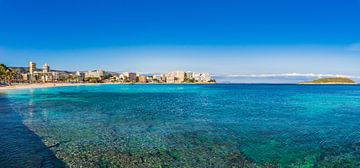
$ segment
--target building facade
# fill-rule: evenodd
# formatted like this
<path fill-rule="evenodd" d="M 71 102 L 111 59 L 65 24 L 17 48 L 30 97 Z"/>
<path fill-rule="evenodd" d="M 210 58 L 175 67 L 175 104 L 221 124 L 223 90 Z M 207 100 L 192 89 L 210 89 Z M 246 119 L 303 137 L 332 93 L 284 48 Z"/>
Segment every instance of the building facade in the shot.
<path fill-rule="evenodd" d="M 137 82 L 138 80 L 138 79 L 137 75 L 138 77 L 137 73 L 130 72 L 128 75 L 129 75 L 129 81 L 132 82 Z"/>
<path fill-rule="evenodd" d="M 147 76 L 139 76 L 138 78 L 140 83 L 147 83 Z"/>
<path fill-rule="evenodd" d="M 35 72 L 36 70 L 36 63 L 30 61 L 29 64 L 29 72 L 32 76 Z"/>
<path fill-rule="evenodd" d="M 102 70 L 96 70 L 94 71 L 89 71 L 85 73 L 85 78 L 92 78 L 90 77 L 96 78 L 100 78 L 100 79 L 104 77 L 105 76 L 105 72 Z"/>
<path fill-rule="evenodd" d="M 185 72 L 183 71 L 172 71 L 174 72 L 170 72 L 165 75 L 166 77 L 166 82 L 169 83 L 180 83 L 184 82 L 185 78 Z"/>
<path fill-rule="evenodd" d="M 48 64 L 44 64 L 43 67 L 43 73 L 49 73 L 50 71 L 50 66 Z"/>
<path fill-rule="evenodd" d="M 51 71 L 50 72 L 50 67 L 49 65 L 45 63 L 43 66 L 43 70 L 41 75 L 40 75 L 43 82 L 49 82 L 53 81 L 53 77 Z"/>

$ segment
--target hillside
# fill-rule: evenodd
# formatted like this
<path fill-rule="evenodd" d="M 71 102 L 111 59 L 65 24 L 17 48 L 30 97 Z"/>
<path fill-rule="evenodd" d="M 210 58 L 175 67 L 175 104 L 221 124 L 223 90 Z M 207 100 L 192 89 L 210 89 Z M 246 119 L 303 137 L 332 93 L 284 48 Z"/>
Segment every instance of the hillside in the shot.
<path fill-rule="evenodd" d="M 29 72 L 29 67 L 9 67 L 10 69 L 15 70 L 21 73 L 25 73 Z M 73 73 L 75 72 L 69 71 L 59 70 L 55 70 L 51 69 L 51 71 L 56 72 L 61 72 L 66 73 L 68 74 Z M 36 71 L 40 71 L 40 72 L 43 70 L 38 68 L 37 67 Z"/>
<path fill-rule="evenodd" d="M 306 82 L 300 82 L 297 84 L 356 84 L 356 82 L 348 78 L 342 77 L 339 77 L 335 78 L 324 78 L 312 81 Z"/>

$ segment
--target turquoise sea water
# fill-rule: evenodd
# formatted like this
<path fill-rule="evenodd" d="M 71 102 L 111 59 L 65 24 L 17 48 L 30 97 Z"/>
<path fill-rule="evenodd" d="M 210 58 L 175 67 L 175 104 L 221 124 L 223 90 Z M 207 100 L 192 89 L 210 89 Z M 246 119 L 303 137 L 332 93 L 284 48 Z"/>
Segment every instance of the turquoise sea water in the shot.
<path fill-rule="evenodd" d="M 198 167 L 319 167 L 360 167 L 360 86 L 354 85 L 341 86 L 337 85 L 263 85 L 218 84 L 214 85 L 107 85 L 66 87 L 10 91 L 0 95 L 0 165 L 20 167 L 28 166 L 33 167 L 60 167 L 64 166 L 77 167 Z"/>

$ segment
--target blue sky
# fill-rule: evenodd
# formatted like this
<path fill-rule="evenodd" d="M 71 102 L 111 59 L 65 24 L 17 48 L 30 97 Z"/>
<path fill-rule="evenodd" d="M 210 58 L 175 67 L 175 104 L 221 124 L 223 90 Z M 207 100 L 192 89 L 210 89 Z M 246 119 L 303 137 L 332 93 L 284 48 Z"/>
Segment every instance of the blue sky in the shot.
<path fill-rule="evenodd" d="M 14 66 L 26 66 L 28 61 L 32 60 L 39 64 L 48 63 L 54 68 L 74 70 L 101 69 L 121 71 L 160 72 L 180 69 L 192 71 L 203 71 L 210 72 L 225 81 L 231 81 L 250 82 L 258 78 L 262 81 L 273 81 L 273 78 L 282 78 L 278 81 L 287 80 L 294 73 L 301 74 L 306 77 L 312 74 L 340 74 L 355 77 L 360 76 L 360 0 L 216 0 L 157 0 L 79 1 L 57 0 L 0 0 L 0 62 Z M 262 74 L 276 74 L 270 78 Z"/>

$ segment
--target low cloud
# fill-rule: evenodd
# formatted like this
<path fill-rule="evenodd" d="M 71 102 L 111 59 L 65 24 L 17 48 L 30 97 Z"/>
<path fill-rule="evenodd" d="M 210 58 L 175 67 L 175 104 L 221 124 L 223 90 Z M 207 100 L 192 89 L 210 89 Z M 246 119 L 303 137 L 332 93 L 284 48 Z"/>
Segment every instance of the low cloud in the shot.
<path fill-rule="evenodd" d="M 339 74 L 328 74 L 306 73 L 279 73 L 277 74 L 232 74 L 220 75 L 216 75 L 213 77 L 219 81 L 219 82 L 240 83 L 295 83 L 303 81 L 308 81 L 321 78 L 325 78 L 342 77 L 350 78 L 354 80 L 359 81 L 360 80 L 360 76 L 354 76 Z"/>
<path fill-rule="evenodd" d="M 344 75 L 340 74 L 325 74 L 307 73 L 280 73 L 278 74 L 252 74 L 238 75 L 234 74 L 226 75 L 217 75 L 215 76 L 230 77 L 240 77 L 257 78 L 265 78 L 282 77 L 312 77 L 321 78 L 338 77 L 344 77 L 351 78 L 355 77 L 355 76 Z M 357 77 L 355 78 L 360 78 L 358 77 L 356 76 Z"/>

